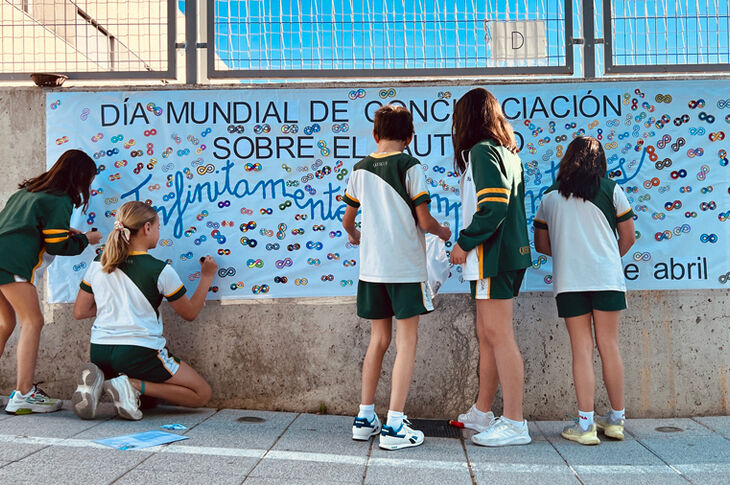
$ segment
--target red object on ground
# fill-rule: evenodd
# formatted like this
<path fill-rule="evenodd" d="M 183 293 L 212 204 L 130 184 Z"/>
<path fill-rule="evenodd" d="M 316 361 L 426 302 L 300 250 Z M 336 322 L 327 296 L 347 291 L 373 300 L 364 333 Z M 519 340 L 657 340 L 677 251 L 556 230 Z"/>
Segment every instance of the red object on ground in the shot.
<path fill-rule="evenodd" d="M 449 425 L 459 428 L 464 428 L 464 424 L 458 421 L 454 420 L 449 420 Z"/>

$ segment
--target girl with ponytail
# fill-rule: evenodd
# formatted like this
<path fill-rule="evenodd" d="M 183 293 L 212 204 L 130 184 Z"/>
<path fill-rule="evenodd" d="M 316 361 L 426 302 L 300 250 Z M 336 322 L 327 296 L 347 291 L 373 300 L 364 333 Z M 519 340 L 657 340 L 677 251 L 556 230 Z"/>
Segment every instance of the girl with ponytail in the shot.
<path fill-rule="evenodd" d="M 91 331 L 90 362 L 83 367 L 78 377 L 77 388 L 72 398 L 74 412 L 82 419 L 94 419 L 102 390 L 111 396 L 119 417 L 136 421 L 143 417 L 139 407 L 139 396 L 144 395 L 163 399 L 172 404 L 191 407 L 203 407 L 211 397 L 211 388 L 205 380 L 187 364 L 174 357 L 166 347 L 159 307 L 164 297 L 181 317 L 188 321 L 195 320 L 202 308 L 208 290 L 218 266 L 210 255 L 201 259 L 201 277 L 197 288 L 190 299 L 186 296 L 186 289 L 172 266 L 146 253 L 156 246 L 160 236 L 160 222 L 156 211 L 145 203 L 135 201 L 126 203 L 118 210 L 113 230 L 108 238 L 102 254 L 91 264 L 82 282 L 74 308 L 74 316 L 78 319 L 96 317 Z"/>

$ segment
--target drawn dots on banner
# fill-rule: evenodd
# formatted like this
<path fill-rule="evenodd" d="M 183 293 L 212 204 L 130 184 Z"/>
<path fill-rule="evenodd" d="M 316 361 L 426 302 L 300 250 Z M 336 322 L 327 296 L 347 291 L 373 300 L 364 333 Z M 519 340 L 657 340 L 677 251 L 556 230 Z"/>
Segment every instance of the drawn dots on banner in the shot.
<path fill-rule="evenodd" d="M 274 282 L 277 283 L 285 284 L 288 282 L 288 278 L 285 276 L 275 276 L 274 278 Z"/>
<path fill-rule="evenodd" d="M 663 95 L 665 94 L 657 94 L 655 97 L 655 101 L 658 103 L 664 103 L 668 104 L 672 102 L 672 96 L 669 94 Z"/>
<path fill-rule="evenodd" d="M 90 113 L 90 112 L 89 108 L 83 108 L 80 115 L 80 119 L 83 121 L 85 121 L 87 120 Z"/>
<path fill-rule="evenodd" d="M 717 234 L 712 233 L 708 234 L 704 233 L 700 236 L 700 241 L 703 243 L 709 243 L 713 244 L 717 242 L 719 239 L 717 235 Z"/>
<path fill-rule="evenodd" d="M 449 99 L 452 97 L 452 93 L 450 91 L 446 91 L 444 92 L 439 92 L 437 93 L 437 97 L 440 99 Z"/>
<path fill-rule="evenodd" d="M 295 279 L 295 285 L 298 286 L 305 286 L 309 283 L 308 282 L 307 278 L 299 278 Z"/>
<path fill-rule="evenodd" d="M 230 124 L 232 125 L 228 125 L 227 130 L 230 134 L 236 133 L 240 134 L 244 133 L 245 129 L 244 125 L 236 125 Z"/>
<path fill-rule="evenodd" d="M 263 285 L 254 285 L 252 288 L 252 293 L 255 294 L 265 294 L 269 292 L 270 287 L 266 284 L 261 284 Z"/>
<path fill-rule="evenodd" d="M 266 124 L 259 124 L 255 125 L 253 129 L 255 134 L 267 134 L 271 131 L 271 127 L 269 124 L 265 123 Z"/>
<path fill-rule="evenodd" d="M 347 123 L 342 123 L 340 124 L 333 124 L 331 128 L 332 132 L 335 133 L 344 133 L 349 131 L 349 124 Z"/>
<path fill-rule="evenodd" d="M 77 272 L 83 269 L 87 266 L 85 262 L 82 262 L 78 264 L 73 266 L 73 271 L 76 272 Z"/>
<path fill-rule="evenodd" d="M 730 271 L 728 271 L 728 272 L 724 274 L 719 276 L 718 279 L 719 283 L 723 284 L 723 285 L 730 281 Z"/>
<path fill-rule="evenodd" d="M 715 116 L 710 114 L 706 113 L 703 111 L 698 115 L 698 119 L 706 122 L 709 124 L 711 124 L 715 122 Z"/>
<path fill-rule="evenodd" d="M 634 261 L 650 261 L 651 259 L 651 254 L 648 252 L 635 252 L 633 256 Z"/>
<path fill-rule="evenodd" d="M 156 106 L 153 102 L 149 102 L 146 107 L 148 111 L 152 112 L 155 116 L 160 116 L 164 113 L 161 107 Z"/>
<path fill-rule="evenodd" d="M 239 289 L 243 289 L 245 285 L 242 281 L 238 281 L 237 283 L 231 283 L 229 287 L 230 287 L 230 289 L 234 291 Z"/>
<path fill-rule="evenodd" d="M 707 165 L 701 165 L 700 170 L 697 174 L 696 178 L 700 181 L 704 181 L 705 180 L 707 175 L 710 171 L 710 167 Z"/>

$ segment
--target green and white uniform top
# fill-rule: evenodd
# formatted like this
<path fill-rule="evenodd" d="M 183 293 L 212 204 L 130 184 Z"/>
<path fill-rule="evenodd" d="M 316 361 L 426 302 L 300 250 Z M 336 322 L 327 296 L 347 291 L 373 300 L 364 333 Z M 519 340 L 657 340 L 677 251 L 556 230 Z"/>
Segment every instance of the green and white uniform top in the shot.
<path fill-rule="evenodd" d="M 68 195 L 43 192 L 31 192 L 21 189 L 12 195 L 0 214 L 0 269 L 33 283 L 35 271 L 40 267 L 45 252 L 51 255 L 79 255 L 86 247 L 89 241 L 84 234 L 70 234 L 70 220 L 73 208 L 73 203 Z"/>
<path fill-rule="evenodd" d="M 186 290 L 175 270 L 169 265 L 144 252 L 132 252 L 129 256 L 117 269 L 110 273 L 103 272 L 99 255 L 91 264 L 80 286 L 82 290 L 93 294 L 97 308 L 97 315 L 91 330 L 91 344 L 132 345 L 158 350 L 165 348 L 166 341 L 162 334 L 163 324 L 158 310 L 163 297 L 172 302 L 183 296 Z"/>
<path fill-rule="evenodd" d="M 464 279 L 471 281 L 492 277 L 502 272 L 522 269 L 531 265 L 524 201 L 524 184 L 523 169 L 519 157 L 491 140 L 484 140 L 474 145 L 470 150 L 465 170 L 460 182 L 460 190 L 464 228 L 459 234 L 457 242 L 462 249 L 468 252 L 466 261 L 462 266 Z"/>
<path fill-rule="evenodd" d="M 617 183 L 607 178 L 601 178 L 600 187 L 595 197 L 588 201 L 573 196 L 566 198 L 558 192 L 557 181 L 545 192 L 534 220 L 534 227 L 548 230 L 549 234 L 553 261 L 553 291 L 555 295 L 566 292 L 601 291 L 627 291 L 616 236 L 617 223 L 633 218 L 633 212 L 625 194 Z"/>
<path fill-rule="evenodd" d="M 403 283 L 427 281 L 425 237 L 417 222 L 415 211 L 416 205 L 431 202 L 422 166 L 416 158 L 401 152 L 384 154 L 372 154 L 354 165 L 343 200 L 349 205 L 361 209 L 360 280 L 377 283 Z"/>

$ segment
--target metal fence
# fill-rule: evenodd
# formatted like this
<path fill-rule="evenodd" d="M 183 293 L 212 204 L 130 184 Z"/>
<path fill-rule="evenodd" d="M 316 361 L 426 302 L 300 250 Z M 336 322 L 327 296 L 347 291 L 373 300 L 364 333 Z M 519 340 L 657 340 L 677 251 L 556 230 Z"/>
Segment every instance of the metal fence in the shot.
<path fill-rule="evenodd" d="M 248 79 L 365 78 L 387 79 L 466 75 L 546 75 L 591 77 L 615 74 L 730 71 L 730 2 L 723 0 L 418 0 L 0 0 L 0 80 L 27 79 L 30 72 L 60 72 L 77 79 L 176 78 L 176 49 L 184 49 L 188 83 L 198 82 L 197 56 L 207 57 L 208 78 Z M 176 25 L 185 13 L 186 44 L 176 44 Z M 197 30 L 206 27 L 207 39 L 197 39 Z M 203 15 L 197 16 L 198 4 L 207 8 Z"/>
<path fill-rule="evenodd" d="M 554 0 L 345 0 L 240 0 L 235 2 L 208 0 L 208 48 L 213 51 L 208 59 L 208 76 L 213 77 L 327 77 L 331 76 L 386 77 L 463 74 L 533 73 L 568 74 L 572 71 L 572 1 Z M 523 55 L 513 55 L 512 47 L 525 45 L 533 50 Z"/>
<path fill-rule="evenodd" d="M 173 78 L 175 74 L 175 29 L 176 1 L 170 0 L 0 0 L 0 80 L 28 79 L 28 74 L 34 72 L 60 72 L 77 79 L 145 78 Z"/>
<path fill-rule="evenodd" d="M 730 3 L 726 0 L 696 0 L 692 1 L 648 0 L 603 0 L 603 10 L 605 45 L 604 55 L 606 73 L 688 72 L 730 71 Z"/>

